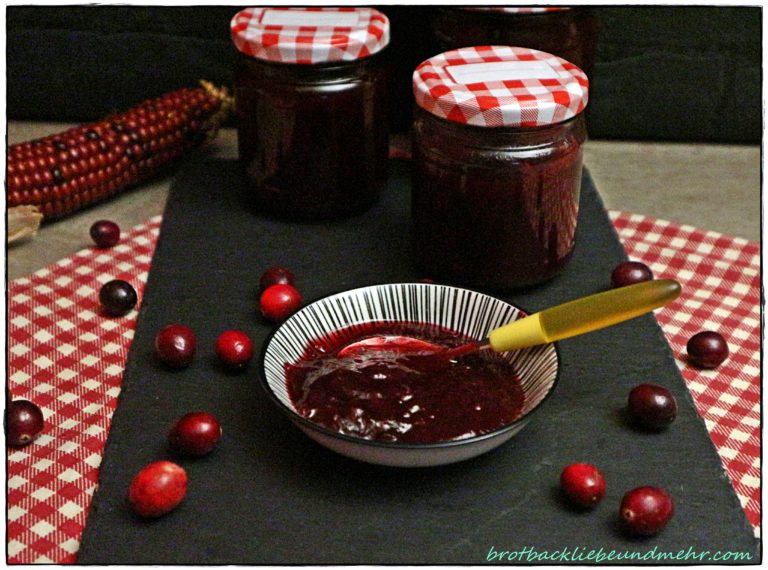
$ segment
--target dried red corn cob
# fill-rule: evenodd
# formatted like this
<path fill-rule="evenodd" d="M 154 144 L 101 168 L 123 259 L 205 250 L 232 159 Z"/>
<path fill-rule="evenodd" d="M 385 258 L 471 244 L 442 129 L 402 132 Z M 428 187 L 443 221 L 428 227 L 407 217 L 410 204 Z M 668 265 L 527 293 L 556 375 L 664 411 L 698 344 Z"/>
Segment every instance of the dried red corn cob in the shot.
<path fill-rule="evenodd" d="M 108 117 L 99 122 L 75 127 L 64 132 L 28 142 L 13 145 L 8 149 L 7 178 L 8 206 L 37 205 L 47 220 L 59 218 L 150 178 L 194 147 L 215 136 L 220 124 L 232 109 L 233 101 L 224 88 L 219 89 L 204 80 L 199 88 L 178 90 L 145 102 L 125 112 Z"/>

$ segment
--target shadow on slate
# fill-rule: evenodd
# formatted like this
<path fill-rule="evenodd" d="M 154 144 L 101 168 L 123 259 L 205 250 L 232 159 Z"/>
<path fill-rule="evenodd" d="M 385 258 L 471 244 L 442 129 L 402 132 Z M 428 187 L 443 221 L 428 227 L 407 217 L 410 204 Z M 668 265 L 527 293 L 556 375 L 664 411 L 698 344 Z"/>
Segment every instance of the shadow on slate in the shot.
<path fill-rule="evenodd" d="M 694 407 L 662 333 L 651 315 L 559 344 L 563 370 L 556 393 L 517 437 L 495 451 L 469 461 L 444 467 L 409 470 L 361 464 L 329 452 L 306 438 L 269 402 L 258 383 L 256 369 L 229 376 L 217 368 L 213 355 L 214 339 L 227 328 L 247 330 L 259 348 L 272 327 L 261 321 L 256 309 L 256 287 L 262 270 L 277 263 L 293 269 L 306 300 L 361 285 L 419 279 L 410 264 L 408 250 L 409 190 L 406 164 L 395 162 L 388 187 L 379 204 L 362 216 L 340 222 L 307 225 L 270 220 L 248 211 L 236 162 L 203 162 L 189 168 L 173 183 L 101 469 L 100 480 L 84 533 L 78 561 L 86 564 L 183 563 L 228 564 L 483 564 L 491 551 L 509 551 L 531 546 L 538 550 L 597 549 L 638 552 L 747 551 L 757 564 L 760 550 L 703 424 Z M 192 410 L 207 410 L 220 418 L 225 432 L 219 447 L 207 458 L 178 461 L 189 474 L 189 493 L 178 510 L 156 521 L 139 521 L 126 508 L 125 497 L 132 476 L 147 463 L 169 457 L 165 445 L 166 432 L 177 417 Z M 589 176 L 585 172 L 577 251 L 563 274 L 538 289 L 500 296 L 531 311 L 607 288 L 611 269 L 626 258 Z M 659 536 L 644 540 L 627 538 L 618 526 L 618 505 L 626 490 L 648 484 L 667 488 L 675 498 L 677 514 Z M 647 380 L 667 386 L 678 397 L 680 416 L 666 433 L 640 434 L 625 425 L 620 416 L 630 388 Z M 608 494 L 594 512 L 576 512 L 563 505 L 556 488 L 562 466 L 575 461 L 592 461 L 606 473 Z M 198 334 L 198 355 L 190 368 L 180 372 L 163 371 L 151 358 L 154 333 L 169 322 L 185 322 Z"/>

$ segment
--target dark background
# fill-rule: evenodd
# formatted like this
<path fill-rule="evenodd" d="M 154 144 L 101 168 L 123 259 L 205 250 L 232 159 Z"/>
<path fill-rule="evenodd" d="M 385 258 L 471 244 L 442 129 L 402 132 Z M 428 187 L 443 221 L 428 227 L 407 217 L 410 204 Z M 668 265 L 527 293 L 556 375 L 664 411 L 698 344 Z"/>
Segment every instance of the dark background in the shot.
<path fill-rule="evenodd" d="M 616 7 L 594 7 L 601 28 L 590 100 L 590 135 L 595 138 L 754 143 L 761 141 L 762 32 L 760 7 Z M 232 71 L 237 53 L 229 38 L 229 20 L 241 7 L 200 7 L 79 6 L 75 7 L 16 6 L 7 8 L 7 119 L 79 121 L 94 119 L 173 89 L 194 85 L 201 78 L 231 86 Z M 429 45 L 424 33 L 428 26 L 433 7 L 381 6 L 392 22 L 392 41 L 388 51 L 399 79 L 394 96 L 402 115 L 395 123 L 399 129 L 408 124 L 411 105 L 407 78 Z"/>

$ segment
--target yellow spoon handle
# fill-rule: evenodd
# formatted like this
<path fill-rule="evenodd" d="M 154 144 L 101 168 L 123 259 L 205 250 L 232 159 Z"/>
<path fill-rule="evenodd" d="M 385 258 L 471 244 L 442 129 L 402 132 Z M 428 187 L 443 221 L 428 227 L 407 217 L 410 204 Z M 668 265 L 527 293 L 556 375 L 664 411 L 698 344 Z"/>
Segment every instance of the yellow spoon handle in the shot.
<path fill-rule="evenodd" d="M 633 285 L 618 288 L 574 300 L 539 312 L 494 330 L 489 334 L 489 341 L 493 351 L 502 352 L 552 342 L 600 329 L 641 315 L 663 306 L 677 298 L 682 290 L 680 284 L 674 280 L 665 279 L 648 281 Z"/>

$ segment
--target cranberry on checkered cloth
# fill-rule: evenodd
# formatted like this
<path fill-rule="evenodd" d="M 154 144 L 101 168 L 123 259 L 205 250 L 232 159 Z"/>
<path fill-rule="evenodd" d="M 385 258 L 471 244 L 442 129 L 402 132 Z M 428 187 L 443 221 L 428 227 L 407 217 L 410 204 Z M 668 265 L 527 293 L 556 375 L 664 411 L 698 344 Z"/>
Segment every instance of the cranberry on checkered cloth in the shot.
<path fill-rule="evenodd" d="M 231 21 L 231 37 L 236 47 L 245 55 L 273 62 L 301 64 L 311 64 L 357 60 L 379 52 L 389 44 L 389 20 L 384 14 L 372 8 L 338 7 L 334 8 L 318 7 L 292 8 L 284 7 L 260 7 L 245 9 L 237 13 Z"/>
<path fill-rule="evenodd" d="M 8 448 L 7 463 L 8 492 L 7 557 L 10 564 L 74 562 L 93 493 L 113 412 L 116 407 L 126 360 L 138 317 L 137 308 L 121 318 L 107 317 L 100 312 L 98 295 L 101 285 L 113 279 L 122 279 L 131 283 L 141 296 L 147 277 L 161 221 L 159 216 L 122 237 L 120 243 L 109 249 L 87 248 L 50 266 L 9 284 L 8 353 L 9 385 L 14 398 L 29 399 L 41 407 L 46 425 L 39 438 L 25 448 Z"/>
<path fill-rule="evenodd" d="M 482 127 L 540 127 L 563 122 L 581 113 L 587 105 L 589 84 L 586 74 L 575 65 L 559 57 L 535 49 L 503 46 L 481 46 L 452 50 L 426 60 L 417 67 L 413 75 L 413 92 L 418 105 L 435 116 L 455 122 Z"/>
<path fill-rule="evenodd" d="M 610 217 L 630 258 L 647 264 L 657 278 L 675 278 L 683 285 L 683 294 L 656 315 L 676 359 L 677 364 L 750 522 L 759 537 L 760 513 L 760 408 L 761 398 L 760 385 L 761 313 L 760 248 L 759 243 L 639 215 L 610 211 Z M 688 364 L 686 356 L 686 345 L 689 338 L 701 330 L 712 330 L 721 334 L 729 344 L 730 357 L 716 369 L 702 370 Z"/>

